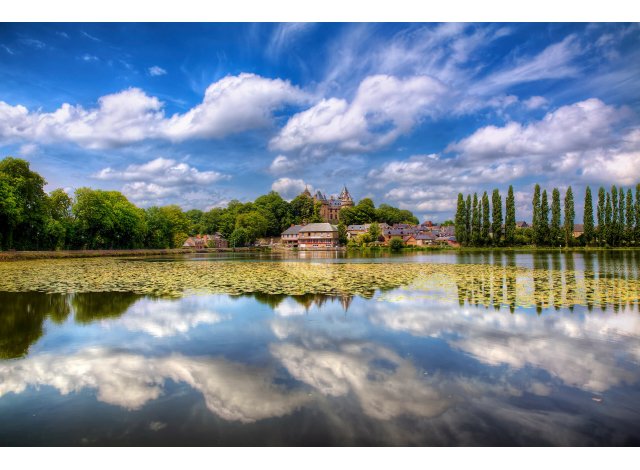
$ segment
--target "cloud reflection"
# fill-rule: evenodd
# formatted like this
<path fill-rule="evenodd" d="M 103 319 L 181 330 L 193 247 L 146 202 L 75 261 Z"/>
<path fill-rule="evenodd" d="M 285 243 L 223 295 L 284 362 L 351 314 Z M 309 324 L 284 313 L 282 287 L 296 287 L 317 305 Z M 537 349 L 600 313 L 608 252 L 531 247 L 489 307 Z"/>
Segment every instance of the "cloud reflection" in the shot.
<path fill-rule="evenodd" d="M 86 389 L 95 389 L 98 401 L 132 410 L 139 409 L 148 402 L 162 395 L 164 385 L 168 380 L 185 383 L 202 394 L 209 410 L 225 420 L 248 423 L 267 418 L 282 416 L 292 412 L 309 399 L 302 391 L 288 390 L 274 383 L 274 371 L 268 368 L 253 367 L 219 358 L 194 358 L 176 354 L 165 357 L 152 357 L 100 348 L 90 348 L 71 355 L 43 354 L 12 362 L 0 363 L 0 398 L 10 392 L 21 393 L 29 386 L 52 386 L 64 395 Z"/>

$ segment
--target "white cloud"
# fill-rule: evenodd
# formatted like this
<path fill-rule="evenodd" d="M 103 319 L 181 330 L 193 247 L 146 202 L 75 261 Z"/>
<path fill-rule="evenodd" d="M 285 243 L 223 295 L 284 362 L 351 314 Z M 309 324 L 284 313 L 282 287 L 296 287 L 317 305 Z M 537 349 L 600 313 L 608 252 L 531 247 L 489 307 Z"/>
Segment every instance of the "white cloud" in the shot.
<path fill-rule="evenodd" d="M 278 192 L 283 198 L 288 199 L 292 199 L 296 196 L 303 192 L 307 184 L 301 179 L 292 179 L 287 177 L 283 177 L 278 179 L 274 181 L 271 187 L 272 190 Z"/>
<path fill-rule="evenodd" d="M 0 364 L 0 397 L 10 392 L 20 393 L 28 386 L 52 386 L 64 395 L 86 389 L 96 389 L 96 399 L 102 402 L 132 410 L 139 409 L 148 402 L 162 396 L 167 380 L 185 383 L 203 394 L 207 408 L 213 413 L 226 420 L 247 423 L 288 414 L 308 401 L 307 395 L 298 391 L 291 391 L 273 383 L 274 371 L 231 362 L 225 359 L 193 358 L 178 354 L 162 357 L 148 357 L 132 353 L 113 351 L 101 348 L 91 348 L 60 357 L 52 354 L 33 355 L 24 359 Z"/>
<path fill-rule="evenodd" d="M 509 122 L 504 127 L 487 126 L 477 130 L 474 134 L 448 146 L 447 151 L 463 153 L 467 155 L 494 159 L 503 156 L 552 155 L 572 151 L 584 150 L 612 143 L 612 127 L 629 115 L 625 108 L 617 108 L 607 105 L 598 99 L 592 98 L 572 105 L 564 106 L 546 114 L 542 120 L 525 125 L 515 122 Z"/>
<path fill-rule="evenodd" d="M 34 154 L 38 152 L 39 148 L 36 144 L 30 143 L 26 143 L 28 144 L 23 144 L 19 149 L 19 154 L 25 156 L 29 156 Z"/>
<path fill-rule="evenodd" d="M 87 109 L 79 105 L 74 106 L 66 103 L 52 113 L 32 111 L 21 105 L 12 106 L 0 100 L 0 137 L 7 139 L 19 139 L 42 142 L 70 141 L 87 148 L 105 148 L 125 145 L 149 139 L 168 139 L 176 141 L 195 138 L 217 138 L 251 129 L 269 127 L 274 111 L 288 103 L 301 103 L 307 99 L 307 95 L 289 82 L 278 79 L 269 79 L 251 74 L 241 74 L 237 76 L 228 76 L 210 85 L 202 103 L 183 114 L 176 114 L 168 118 L 164 115 L 163 104 L 158 98 L 149 96 L 139 88 L 132 88 L 99 98 L 97 108 Z"/>
<path fill-rule="evenodd" d="M 295 170 L 299 168 L 299 161 L 289 159 L 286 155 L 279 155 L 274 158 L 269 168 L 269 171 L 274 174 L 283 174 Z"/>
<path fill-rule="evenodd" d="M 343 99 L 334 98 L 324 99 L 311 108 L 292 116 L 278 135 L 271 140 L 270 145 L 272 149 L 321 156 L 333 152 L 365 152 L 388 145 L 401 135 L 407 133 L 424 117 L 435 114 L 438 109 L 437 100 L 444 95 L 446 87 L 436 79 L 428 76 L 414 76 L 403 79 L 387 75 L 376 75 L 365 78 L 360 84 L 354 99 L 350 103 Z"/>
<path fill-rule="evenodd" d="M 131 164 L 125 170 L 121 171 L 114 170 L 110 167 L 105 168 L 93 175 L 96 179 L 107 180 L 134 181 L 141 181 L 152 182 L 159 185 L 168 186 L 205 185 L 228 179 L 231 176 L 214 171 L 201 171 L 183 162 L 177 162 L 176 160 L 159 157 L 144 164 Z"/>
<path fill-rule="evenodd" d="M 548 100 L 545 98 L 541 96 L 533 96 L 528 99 L 523 101 L 523 103 L 527 109 L 531 109 L 546 108 L 548 105 Z"/>
<path fill-rule="evenodd" d="M 84 61 L 87 62 L 94 62 L 99 60 L 99 58 L 97 56 L 86 53 L 79 57 L 79 58 Z"/>
<path fill-rule="evenodd" d="M 149 75 L 154 76 L 159 76 L 166 75 L 167 71 L 164 69 L 158 66 L 155 65 L 151 67 L 148 70 Z"/>

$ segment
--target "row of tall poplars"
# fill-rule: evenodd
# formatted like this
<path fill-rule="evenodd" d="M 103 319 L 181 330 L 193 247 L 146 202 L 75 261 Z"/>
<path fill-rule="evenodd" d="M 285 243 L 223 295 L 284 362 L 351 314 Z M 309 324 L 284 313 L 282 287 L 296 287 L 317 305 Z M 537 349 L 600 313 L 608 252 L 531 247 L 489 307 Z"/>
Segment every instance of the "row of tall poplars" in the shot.
<path fill-rule="evenodd" d="M 479 198 L 477 193 L 467 195 L 466 200 L 462 193 L 458 194 L 456 215 L 454 220 L 456 237 L 457 241 L 466 246 L 490 246 L 511 245 L 517 243 L 515 201 L 512 186 L 509 186 L 505 207 L 505 216 L 503 220 L 502 197 L 498 189 L 493 190 L 490 203 L 486 190 Z"/>
<path fill-rule="evenodd" d="M 554 247 L 578 245 L 611 247 L 640 246 L 640 183 L 635 188 L 635 197 L 632 189 L 612 186 L 608 192 L 604 187 L 599 187 L 594 219 L 594 203 L 591 189 L 588 185 L 585 189 L 581 231 L 576 230 L 576 219 L 574 195 L 570 185 L 562 196 L 558 188 L 553 188 L 549 197 L 548 191 L 535 184 L 532 202 L 532 227 L 516 229 L 515 204 L 513 194 L 513 189 L 510 185 L 505 207 L 506 213 L 503 225 L 502 212 L 502 199 L 498 189 L 493 190 L 491 201 L 491 219 L 489 219 L 489 201 L 486 191 L 480 197 L 476 194 L 464 196 L 459 193 L 455 220 L 457 240 L 465 246 L 505 246 L 529 244 Z"/>

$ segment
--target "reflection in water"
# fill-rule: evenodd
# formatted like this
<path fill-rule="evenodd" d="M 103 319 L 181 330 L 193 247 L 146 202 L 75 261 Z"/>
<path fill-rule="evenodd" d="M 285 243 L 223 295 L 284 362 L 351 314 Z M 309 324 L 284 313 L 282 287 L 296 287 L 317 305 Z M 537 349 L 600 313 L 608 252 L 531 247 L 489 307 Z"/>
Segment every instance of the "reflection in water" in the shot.
<path fill-rule="evenodd" d="M 83 434 L 65 421 L 86 420 L 89 412 L 96 443 L 113 443 L 105 436 L 120 436 L 118 443 L 163 443 L 154 436 L 165 436 L 168 443 L 299 444 L 405 444 L 632 445 L 640 443 L 640 316 L 637 312 L 639 258 L 632 252 L 617 257 L 604 253 L 537 253 L 524 261 L 519 254 L 484 252 L 467 258 L 475 262 L 459 266 L 418 265 L 396 288 L 352 293 L 197 295 L 163 298 L 124 292 L 63 294 L 0 293 L 0 442 L 29 443 L 39 426 L 57 427 L 68 444 Z M 335 283 L 333 267 L 326 267 L 326 286 Z"/>
<path fill-rule="evenodd" d="M 42 336 L 44 319 L 48 317 L 59 323 L 64 321 L 69 314 L 70 310 L 68 302 L 68 295 L 48 294 L 36 292 L 30 293 L 12 293 L 0 292 L 0 358 L 5 359 L 20 357 L 26 355 L 30 346 Z"/>

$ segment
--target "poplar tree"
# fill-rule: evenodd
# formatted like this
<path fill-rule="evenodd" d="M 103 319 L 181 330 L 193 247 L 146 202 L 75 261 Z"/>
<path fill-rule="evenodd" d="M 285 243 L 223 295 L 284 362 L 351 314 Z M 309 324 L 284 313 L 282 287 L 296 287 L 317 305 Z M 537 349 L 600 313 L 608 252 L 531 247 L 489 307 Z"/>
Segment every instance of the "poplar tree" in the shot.
<path fill-rule="evenodd" d="M 620 186 L 618 191 L 619 197 L 619 202 L 618 219 L 619 223 L 618 238 L 618 246 L 621 246 L 626 239 L 625 220 L 625 190 Z"/>
<path fill-rule="evenodd" d="M 505 243 L 508 245 L 512 245 L 515 240 L 516 223 L 515 202 L 512 184 L 510 185 L 508 190 L 508 194 L 506 200 L 505 230 Z M 640 192 L 640 185 L 638 185 L 637 191 Z"/>
<path fill-rule="evenodd" d="M 535 184 L 534 193 L 532 203 L 533 209 L 532 220 L 534 239 L 534 244 L 539 244 L 540 238 L 539 234 L 540 226 L 540 188 L 539 184 Z"/>
<path fill-rule="evenodd" d="M 492 195 L 492 224 L 491 228 L 493 240 L 493 245 L 499 245 L 502 237 L 502 225 L 503 221 L 502 212 L 502 200 L 498 189 L 494 189 Z"/>
<path fill-rule="evenodd" d="M 606 241 L 605 215 L 605 191 L 603 187 L 600 187 L 598 193 L 597 218 L 598 227 L 597 228 L 597 232 L 598 242 L 600 246 L 603 246 Z"/>
<path fill-rule="evenodd" d="M 574 225 L 575 214 L 574 205 L 574 201 L 571 186 L 569 186 L 565 195 L 564 206 L 564 222 L 565 240 L 566 246 L 569 246 L 572 241 Z"/>
<path fill-rule="evenodd" d="M 477 246 L 480 239 L 481 218 L 480 209 L 478 202 L 477 193 L 474 193 L 473 199 L 472 220 L 472 228 L 471 233 L 472 245 Z"/>
<path fill-rule="evenodd" d="M 605 240 L 607 244 L 611 245 L 611 239 L 612 211 L 611 198 L 610 193 L 606 193 L 605 213 L 604 234 Z"/>
<path fill-rule="evenodd" d="M 472 229 L 471 225 L 472 219 L 472 208 L 471 197 L 468 193 L 465 206 L 465 219 L 466 217 L 465 223 L 466 229 L 465 233 L 466 243 L 471 245 L 472 239 Z"/>
<path fill-rule="evenodd" d="M 539 216 L 539 228 L 540 229 L 536 230 L 538 237 L 538 243 L 541 245 L 547 245 L 548 241 L 549 221 L 549 210 L 547 194 L 545 189 L 542 194 Z"/>
<path fill-rule="evenodd" d="M 627 190 L 626 203 L 626 233 L 625 237 L 628 244 L 632 244 L 634 240 L 635 216 L 635 208 L 633 202 L 633 198 L 632 191 L 630 188 Z"/>
<path fill-rule="evenodd" d="M 584 240 L 587 245 L 590 244 L 593 239 L 594 235 L 594 226 L 592 200 L 592 196 L 591 191 L 589 186 L 587 186 L 585 191 L 584 214 L 583 218 L 584 230 Z"/>
<path fill-rule="evenodd" d="M 554 187 L 552 194 L 551 218 L 550 233 L 550 243 L 552 246 L 556 246 L 560 243 L 562 239 L 561 218 L 560 193 L 558 189 Z"/>
<path fill-rule="evenodd" d="M 463 194 L 459 192 L 458 196 L 457 207 L 455 218 L 455 230 L 456 240 L 461 244 L 466 244 L 466 208 Z"/>
<path fill-rule="evenodd" d="M 618 193 L 615 185 L 611 187 L 611 197 L 612 215 L 610 227 L 608 229 L 610 241 L 610 246 L 617 246 L 618 242 Z"/>
<path fill-rule="evenodd" d="M 636 188 L 635 199 L 635 223 L 634 238 L 636 244 L 640 244 L 640 184 L 637 184 Z"/>
<path fill-rule="evenodd" d="M 482 197 L 482 221 L 481 242 L 486 245 L 490 243 L 490 237 L 489 235 L 491 226 L 490 221 L 490 211 L 488 194 L 485 190 Z"/>

